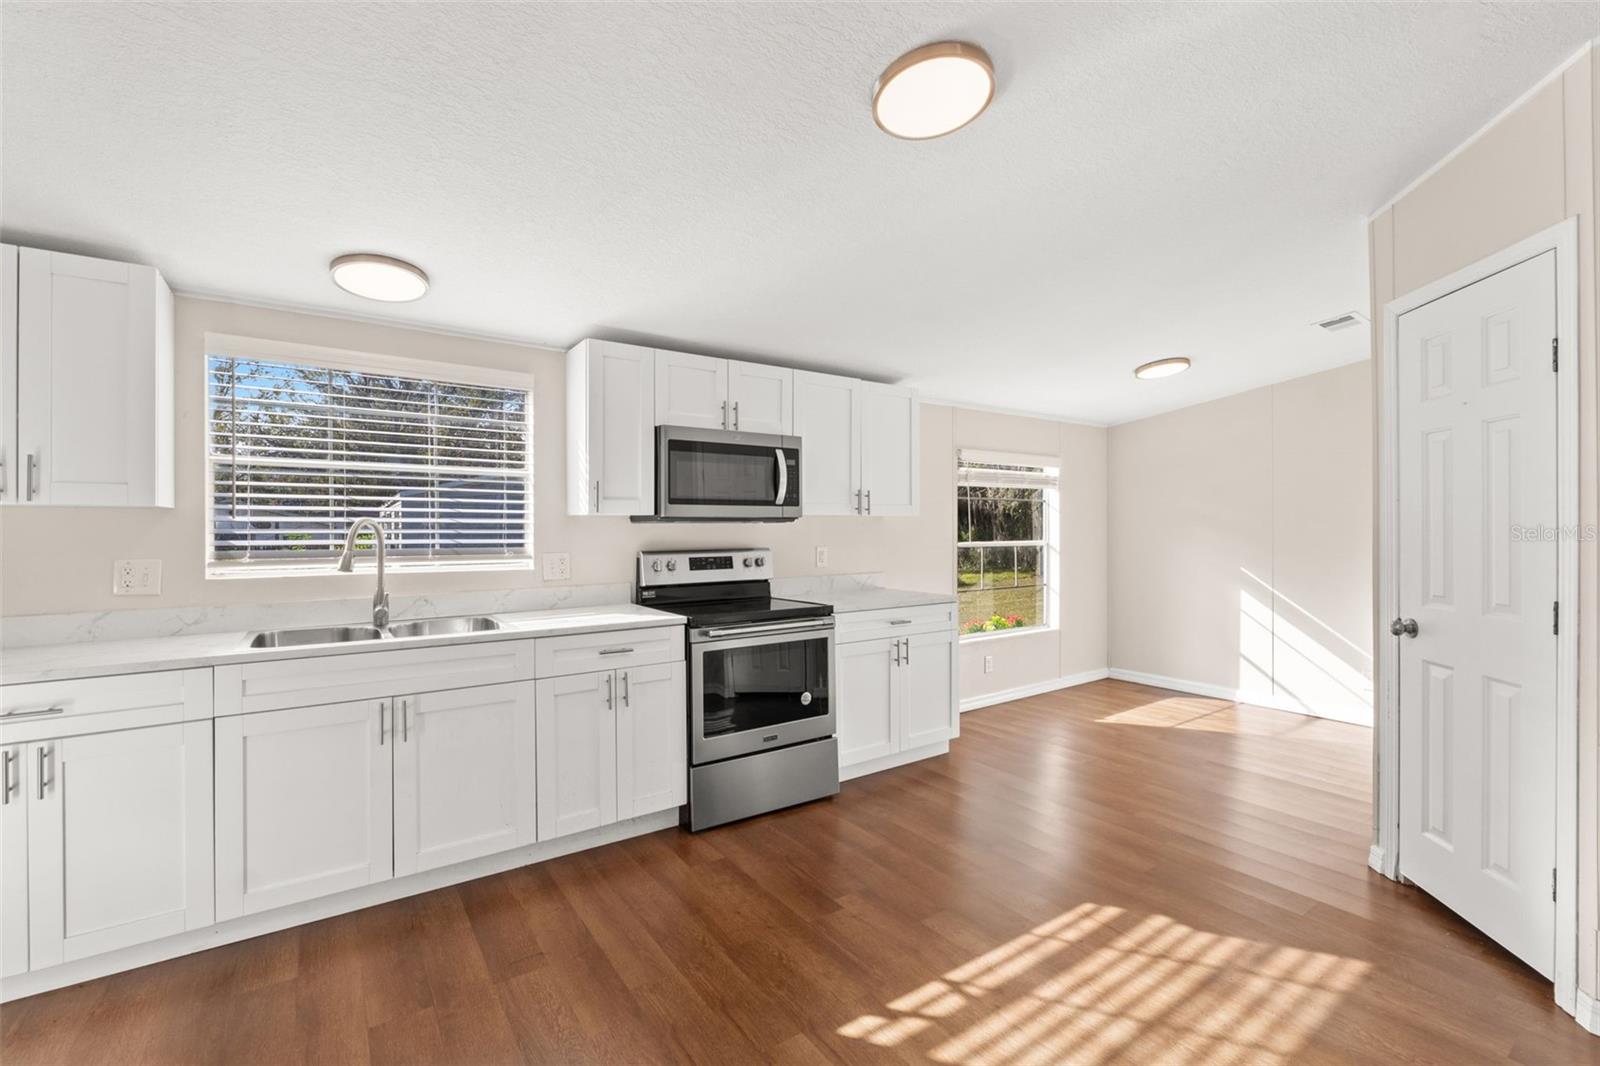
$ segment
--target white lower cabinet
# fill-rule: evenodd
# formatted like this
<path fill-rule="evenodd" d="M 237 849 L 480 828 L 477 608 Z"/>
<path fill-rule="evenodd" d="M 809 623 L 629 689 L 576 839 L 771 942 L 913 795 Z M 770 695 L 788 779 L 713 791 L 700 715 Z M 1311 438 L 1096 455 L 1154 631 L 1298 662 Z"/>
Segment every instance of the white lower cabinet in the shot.
<path fill-rule="evenodd" d="M 616 763 L 616 671 L 603 671 L 537 681 L 538 839 L 547 840 L 609 824 L 617 820 Z"/>
<path fill-rule="evenodd" d="M 687 730 L 685 710 L 685 662 L 679 661 L 618 671 L 617 741 L 617 816 L 624 819 L 682 806 L 687 800 Z"/>
<path fill-rule="evenodd" d="M 524 681 L 452 691 L 428 693 L 395 700 L 399 739 L 394 748 L 394 868 L 397 876 L 428 870 L 533 843 L 537 837 L 535 773 L 535 682 Z"/>
<path fill-rule="evenodd" d="M 28 853 L 26 783 L 24 772 L 26 745 L 15 744 L 0 748 L 0 810 L 0 979 L 27 972 L 29 968 L 28 945 Z"/>
<path fill-rule="evenodd" d="M 841 767 L 851 766 L 944 742 L 956 735 L 956 636 L 948 630 L 917 633 L 906 637 L 878 638 L 839 645 L 836 651 L 839 679 L 838 737 Z"/>
<path fill-rule="evenodd" d="M 212 924 L 212 723 L 201 721 L 53 739 L 22 745 L 21 777 L 6 806 L 27 805 L 27 967 L 35 970 Z M 18 889 L 10 883 L 21 854 L 9 840 L 6 846 L 7 907 Z M 18 947 L 10 918 L 5 932 L 8 949 Z M 5 819 L 9 838 L 16 814 Z M 7 975 L 18 963 L 7 960 Z"/>
<path fill-rule="evenodd" d="M 894 754 L 899 751 L 900 735 L 899 723 L 901 678 L 897 658 L 898 640 L 879 639 L 837 646 L 835 655 L 838 673 L 837 733 L 841 767 Z"/>
<path fill-rule="evenodd" d="M 376 882 L 392 877 L 392 815 L 391 700 L 363 700 L 221 718 L 216 721 L 216 899 L 218 920 L 234 918 Z"/>

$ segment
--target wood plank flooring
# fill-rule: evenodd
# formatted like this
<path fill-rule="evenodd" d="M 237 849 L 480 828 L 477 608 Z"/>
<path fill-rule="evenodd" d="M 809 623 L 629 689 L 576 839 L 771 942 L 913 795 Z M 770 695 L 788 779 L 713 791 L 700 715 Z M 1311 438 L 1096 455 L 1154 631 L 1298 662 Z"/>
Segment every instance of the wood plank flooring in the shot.
<path fill-rule="evenodd" d="M 1423 895 L 1368 872 L 1370 732 L 1356 727 L 1108 681 L 969 713 L 950 755 L 846 784 L 838 798 L 697 835 L 671 830 L 6 1005 L 0 1009 L 0 1060 L 8 1066 L 42 1063 L 824 1063 L 828 1062 L 1445 1063 L 1600 1063 L 1600 1043 L 1552 1005 L 1550 985 Z"/>

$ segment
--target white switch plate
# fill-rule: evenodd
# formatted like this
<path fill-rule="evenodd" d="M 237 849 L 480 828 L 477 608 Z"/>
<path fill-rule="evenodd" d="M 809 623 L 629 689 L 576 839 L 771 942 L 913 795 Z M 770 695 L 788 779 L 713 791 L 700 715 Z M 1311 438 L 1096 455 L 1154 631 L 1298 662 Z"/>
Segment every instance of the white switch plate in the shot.
<path fill-rule="evenodd" d="M 828 566 L 829 552 L 828 548 L 824 546 L 819 546 L 815 548 L 815 566 L 818 568 L 823 568 Z"/>
<path fill-rule="evenodd" d="M 571 579 L 569 553 L 545 553 L 542 557 L 542 572 L 544 581 L 565 581 Z"/>
<path fill-rule="evenodd" d="M 117 560 L 114 564 L 113 595 L 159 595 L 161 591 L 162 560 L 157 559 Z"/>
<path fill-rule="evenodd" d="M 993 655 L 985 655 L 983 658 L 983 667 L 985 675 L 993 672 Z"/>

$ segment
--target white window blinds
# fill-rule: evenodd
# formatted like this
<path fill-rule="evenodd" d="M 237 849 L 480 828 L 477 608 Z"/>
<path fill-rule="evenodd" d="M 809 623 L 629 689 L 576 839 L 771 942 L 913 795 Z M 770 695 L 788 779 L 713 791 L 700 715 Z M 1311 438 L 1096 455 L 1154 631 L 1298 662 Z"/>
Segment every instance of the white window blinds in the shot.
<path fill-rule="evenodd" d="M 361 516 L 375 518 L 385 531 L 385 546 L 398 565 L 477 565 L 529 558 L 530 432 L 527 391 L 296 362 L 214 355 L 208 357 L 208 463 L 212 502 L 210 513 L 210 564 L 212 571 L 321 565 L 337 556 L 350 523 Z"/>

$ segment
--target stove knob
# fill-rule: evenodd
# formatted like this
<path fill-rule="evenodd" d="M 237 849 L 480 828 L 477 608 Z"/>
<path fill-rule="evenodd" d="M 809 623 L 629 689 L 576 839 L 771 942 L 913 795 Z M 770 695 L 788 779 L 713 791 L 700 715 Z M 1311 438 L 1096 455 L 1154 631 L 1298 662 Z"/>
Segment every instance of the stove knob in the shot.
<path fill-rule="evenodd" d="M 661 560 L 657 559 L 652 562 L 651 569 L 655 572 L 660 572 L 663 568 L 663 564 Z"/>
<path fill-rule="evenodd" d="M 753 559 L 750 557 L 745 557 L 743 560 L 743 565 L 747 568 L 755 565 Z"/>
<path fill-rule="evenodd" d="M 764 567 L 765 563 L 765 557 L 757 557 L 755 560 L 755 565 L 758 567 Z"/>
<path fill-rule="evenodd" d="M 675 571 L 677 568 L 677 564 L 675 560 L 668 560 L 666 563 L 666 569 L 669 571 Z"/>

